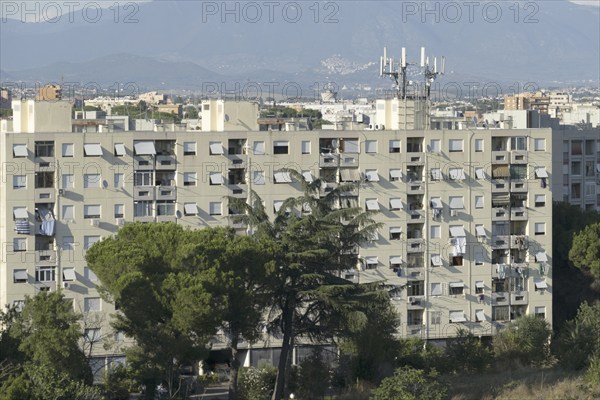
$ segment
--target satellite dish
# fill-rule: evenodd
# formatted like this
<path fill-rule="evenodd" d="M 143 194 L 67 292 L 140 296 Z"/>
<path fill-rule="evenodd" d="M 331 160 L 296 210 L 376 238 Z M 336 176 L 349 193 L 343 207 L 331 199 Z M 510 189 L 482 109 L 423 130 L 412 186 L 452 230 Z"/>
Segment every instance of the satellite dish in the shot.
<path fill-rule="evenodd" d="M 335 149 L 337 149 L 339 146 L 338 140 L 337 139 L 333 139 L 331 143 L 332 143 L 332 147 Z"/>
<path fill-rule="evenodd" d="M 224 118 L 225 122 L 229 122 L 229 118 L 230 119 L 228 114 L 225 114 Z"/>
<path fill-rule="evenodd" d="M 177 210 L 176 213 L 176 218 L 178 219 L 182 218 L 182 212 L 179 210 Z"/>
<path fill-rule="evenodd" d="M 105 190 L 108 186 L 108 182 L 107 180 L 103 180 L 102 185 L 102 186 Z"/>

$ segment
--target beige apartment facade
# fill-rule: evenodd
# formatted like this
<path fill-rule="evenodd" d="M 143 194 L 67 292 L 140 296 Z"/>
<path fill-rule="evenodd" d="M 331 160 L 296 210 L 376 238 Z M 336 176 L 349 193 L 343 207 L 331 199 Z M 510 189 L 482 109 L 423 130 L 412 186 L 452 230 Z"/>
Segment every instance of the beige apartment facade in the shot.
<path fill-rule="evenodd" d="M 3 133 L 1 144 L 4 183 L 0 195 L 0 230 L 4 245 L 0 281 L 0 302 L 21 305 L 25 295 L 33 295 L 42 290 L 62 290 L 66 297 L 73 298 L 75 309 L 87 314 L 110 315 L 115 307 L 101 300 L 95 288 L 98 281 L 85 264 L 85 250 L 101 238 L 115 233 L 124 223 L 169 221 L 196 228 L 230 224 L 226 195 L 246 197 L 250 182 L 273 216 L 283 200 L 300 193 L 300 185 L 281 169 L 299 169 L 307 179 L 324 178 L 323 193 L 344 181 L 360 181 L 360 188 L 340 200 L 340 207 L 357 206 L 380 212 L 376 218 L 384 224 L 377 236 L 361 247 L 358 269 L 345 272 L 344 277 L 355 282 L 385 281 L 401 319 L 400 336 L 439 340 L 453 336 L 461 326 L 479 335 L 493 335 L 512 319 L 525 314 L 536 314 L 552 321 L 551 184 L 553 178 L 551 129 L 507 130 L 439 131 L 317 131 L 295 132 L 146 132 L 136 131 L 105 133 Z M 115 335 L 105 323 L 101 337 Z M 534 151 L 535 143 L 544 142 L 544 150 Z"/>

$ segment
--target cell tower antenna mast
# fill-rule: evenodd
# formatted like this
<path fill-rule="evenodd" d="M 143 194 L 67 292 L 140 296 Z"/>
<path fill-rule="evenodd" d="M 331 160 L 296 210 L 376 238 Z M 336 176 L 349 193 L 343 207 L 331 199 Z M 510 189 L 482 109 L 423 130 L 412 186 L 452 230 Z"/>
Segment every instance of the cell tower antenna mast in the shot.
<path fill-rule="evenodd" d="M 396 65 L 393 58 L 387 58 L 387 47 L 384 46 L 383 55 L 380 59 L 380 77 L 387 76 L 394 80 L 398 99 L 406 99 L 407 95 L 407 86 L 410 84 L 407 77 L 407 69 L 408 65 L 416 65 L 416 63 L 412 64 L 407 62 L 406 52 L 406 48 L 403 46 L 399 64 Z M 433 65 L 430 65 L 430 57 L 426 56 L 425 49 L 423 46 L 421 50 L 420 66 L 423 72 L 425 83 L 424 97 L 429 100 L 431 86 L 437 77 L 445 74 L 445 57 L 441 56 L 440 69 L 438 70 L 437 56 L 433 58 Z"/>

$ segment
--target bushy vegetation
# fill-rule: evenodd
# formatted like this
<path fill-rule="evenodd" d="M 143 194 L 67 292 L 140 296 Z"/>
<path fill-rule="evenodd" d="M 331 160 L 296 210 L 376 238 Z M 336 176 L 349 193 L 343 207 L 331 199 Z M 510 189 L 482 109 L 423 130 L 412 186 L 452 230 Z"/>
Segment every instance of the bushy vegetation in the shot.
<path fill-rule="evenodd" d="M 378 388 L 374 390 L 371 400 L 441 400 L 445 399 L 448 391 L 447 385 L 441 382 L 438 375 L 435 370 L 426 373 L 425 371 L 416 369 L 409 367 L 404 367 L 396 370 L 393 376 L 383 380 Z"/>
<path fill-rule="evenodd" d="M 239 390 L 239 400 L 269 400 L 272 394 L 275 382 L 277 372 L 275 368 L 265 366 L 260 368 L 250 367 L 240 369 L 238 380 Z"/>

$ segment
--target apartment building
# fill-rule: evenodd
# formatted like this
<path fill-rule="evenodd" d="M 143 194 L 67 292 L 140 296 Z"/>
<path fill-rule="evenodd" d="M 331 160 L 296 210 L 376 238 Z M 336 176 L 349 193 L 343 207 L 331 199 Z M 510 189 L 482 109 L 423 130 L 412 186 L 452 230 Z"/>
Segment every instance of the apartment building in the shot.
<path fill-rule="evenodd" d="M 561 178 L 553 180 L 553 186 L 552 190 L 555 201 L 562 201 L 579 206 L 583 209 L 600 211 L 600 127 L 594 129 L 580 130 L 573 127 L 563 127 L 553 131 L 553 169 Z"/>
<path fill-rule="evenodd" d="M 246 198 L 250 184 L 274 216 L 286 198 L 300 194 L 301 185 L 282 169 L 295 168 L 308 180 L 323 179 L 323 195 L 342 182 L 360 182 L 358 189 L 341 197 L 339 207 L 359 206 L 376 212 L 384 227 L 360 248 L 357 268 L 344 272 L 343 277 L 357 283 L 384 281 L 401 318 L 400 336 L 439 340 L 453 336 L 458 328 L 465 328 L 477 335 L 492 336 L 508 322 L 524 314 L 534 314 L 552 321 L 552 188 L 554 184 L 552 129 L 289 131 L 156 131 L 74 132 L 64 129 L 53 132 L 2 132 L 0 142 L 3 183 L 0 189 L 0 238 L 4 245 L 0 268 L 0 303 L 21 305 L 25 295 L 62 289 L 67 298 L 72 298 L 75 309 L 104 322 L 90 330 L 89 336 L 124 343 L 107 323 L 114 306 L 101 300 L 96 289 L 97 279 L 85 262 L 85 251 L 102 237 L 114 234 L 124 224 L 137 221 L 151 223 L 168 221 L 195 228 L 230 225 L 244 235 L 245 227 L 232 225 L 225 195 Z M 253 365 L 270 350 L 257 345 L 246 351 L 246 365 Z M 98 363 L 123 354 L 119 348 L 109 350 L 97 345 Z"/>

